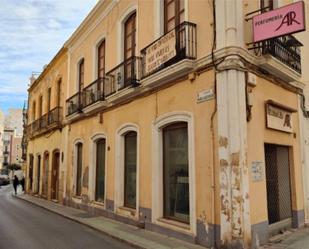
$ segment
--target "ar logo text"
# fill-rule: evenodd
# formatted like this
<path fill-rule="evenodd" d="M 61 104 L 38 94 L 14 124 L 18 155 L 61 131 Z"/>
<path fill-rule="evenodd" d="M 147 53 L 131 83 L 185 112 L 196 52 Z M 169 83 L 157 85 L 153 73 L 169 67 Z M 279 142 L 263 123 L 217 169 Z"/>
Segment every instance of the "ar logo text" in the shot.
<path fill-rule="evenodd" d="M 291 11 L 287 13 L 282 20 L 281 24 L 280 25 L 275 31 L 278 31 L 282 26 L 286 24 L 288 26 L 292 25 L 294 22 L 298 24 L 301 24 L 295 19 L 296 17 L 296 13 L 293 11 Z"/>

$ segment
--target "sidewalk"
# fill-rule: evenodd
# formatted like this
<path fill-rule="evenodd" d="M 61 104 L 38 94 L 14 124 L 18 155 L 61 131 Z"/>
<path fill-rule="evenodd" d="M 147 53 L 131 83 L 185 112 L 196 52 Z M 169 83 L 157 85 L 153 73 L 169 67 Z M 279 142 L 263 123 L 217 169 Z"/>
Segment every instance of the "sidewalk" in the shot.
<path fill-rule="evenodd" d="M 309 228 L 302 228 L 297 230 L 291 229 L 293 230 L 288 231 L 281 235 L 278 235 L 270 239 L 270 242 L 260 248 L 261 249 L 309 249 Z"/>
<path fill-rule="evenodd" d="M 82 210 L 72 208 L 65 206 L 43 199 L 29 195 L 24 194 L 18 195 L 15 197 L 36 205 L 58 214 L 67 218 L 85 225 L 101 232 L 114 238 L 127 243 L 137 248 L 162 249 L 174 248 L 175 249 L 204 249 L 206 248 L 196 245 L 192 244 L 166 236 L 142 229 L 129 225 L 122 223 L 100 216 L 91 216 L 86 212 Z"/>

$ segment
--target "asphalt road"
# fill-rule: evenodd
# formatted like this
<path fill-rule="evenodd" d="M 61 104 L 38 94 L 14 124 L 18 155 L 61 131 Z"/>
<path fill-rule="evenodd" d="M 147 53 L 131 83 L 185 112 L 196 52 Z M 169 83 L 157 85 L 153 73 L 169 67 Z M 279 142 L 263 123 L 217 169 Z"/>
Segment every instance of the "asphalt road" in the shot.
<path fill-rule="evenodd" d="M 12 185 L 2 186 L 0 190 L 0 249 L 63 249 L 93 249 L 97 248 L 112 249 L 128 249 L 132 247 L 100 233 L 87 227 L 41 208 L 13 197 L 12 196 Z"/>

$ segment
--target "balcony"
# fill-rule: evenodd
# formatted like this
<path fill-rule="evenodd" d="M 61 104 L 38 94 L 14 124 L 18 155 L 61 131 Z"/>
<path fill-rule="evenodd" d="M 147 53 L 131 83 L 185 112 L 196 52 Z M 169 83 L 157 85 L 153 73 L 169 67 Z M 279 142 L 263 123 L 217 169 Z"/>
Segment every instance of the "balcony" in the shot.
<path fill-rule="evenodd" d="M 141 76 L 141 58 L 133 56 L 123 62 L 108 72 L 104 78 L 100 78 L 95 81 L 87 86 L 82 91 L 77 93 L 68 99 L 66 101 L 66 111 L 67 117 L 75 113 L 82 112 L 85 108 L 94 104 L 100 101 L 104 101 L 107 97 L 120 91 L 126 88 L 138 86 Z"/>
<path fill-rule="evenodd" d="M 197 41 L 196 24 L 188 22 L 183 22 L 175 28 L 159 38 L 143 49 L 141 50 L 142 62 L 142 79 L 151 75 L 182 60 L 187 59 L 194 60 L 197 56 Z"/>
<path fill-rule="evenodd" d="M 301 74 L 301 59 L 300 46 L 303 46 L 302 45 L 297 39 L 290 35 L 291 36 L 286 36 L 269 40 L 262 42 L 262 54 L 264 55 L 269 54 L 271 55 L 286 65 L 290 68 Z"/>
<path fill-rule="evenodd" d="M 127 87 L 135 87 L 139 85 L 139 82 L 141 78 L 141 58 L 139 57 L 133 56 L 123 62 L 110 71 L 106 74 L 105 89 L 105 97 L 106 97 Z"/>
<path fill-rule="evenodd" d="M 84 108 L 97 102 L 105 99 L 104 90 L 104 86 L 105 78 L 100 78 L 98 79 L 83 89 L 82 94 L 82 104 L 83 108 Z"/>
<path fill-rule="evenodd" d="M 27 128 L 27 134 L 31 137 L 35 136 L 54 129 L 59 128 L 61 127 L 62 115 L 62 107 L 55 107 L 55 108 L 51 110 L 47 113 L 42 116 L 38 119 L 31 123 Z"/>
<path fill-rule="evenodd" d="M 66 111 L 68 117 L 70 115 L 77 112 L 81 112 L 82 108 L 82 94 L 79 92 L 75 94 L 68 99 L 66 101 Z"/>

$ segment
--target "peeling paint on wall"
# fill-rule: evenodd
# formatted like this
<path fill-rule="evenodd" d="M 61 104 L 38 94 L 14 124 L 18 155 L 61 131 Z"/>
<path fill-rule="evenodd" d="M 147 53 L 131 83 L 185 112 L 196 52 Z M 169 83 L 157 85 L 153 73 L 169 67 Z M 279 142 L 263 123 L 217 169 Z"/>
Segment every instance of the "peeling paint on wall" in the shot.
<path fill-rule="evenodd" d="M 219 146 L 222 147 L 227 148 L 228 144 L 228 138 L 220 136 L 219 141 Z"/>

